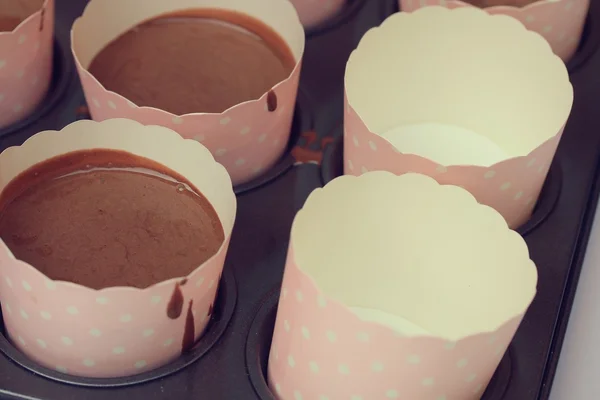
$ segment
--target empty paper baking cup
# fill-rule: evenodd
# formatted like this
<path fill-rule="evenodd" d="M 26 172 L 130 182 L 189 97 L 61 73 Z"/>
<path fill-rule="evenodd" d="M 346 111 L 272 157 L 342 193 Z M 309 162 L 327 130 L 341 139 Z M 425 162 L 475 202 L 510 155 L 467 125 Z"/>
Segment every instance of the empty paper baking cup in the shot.
<path fill-rule="evenodd" d="M 396 173 L 417 172 L 432 176 L 441 183 L 462 186 L 472 193 L 479 202 L 493 207 L 503 215 L 511 228 L 517 228 L 528 220 L 535 205 L 561 137 L 572 106 L 573 92 L 565 65 L 551 50 L 542 37 L 526 29 L 515 19 L 502 15 L 491 16 L 476 8 L 463 8 L 452 10 L 440 7 L 426 7 L 411 13 L 397 13 L 366 34 L 348 61 L 345 79 L 346 101 L 344 127 L 344 173 L 355 175 L 374 170 L 386 170 Z"/>
<path fill-rule="evenodd" d="M 11 31 L 0 31 L 0 129 L 8 126 L 24 118 L 32 112 L 44 98 L 50 83 L 52 72 L 53 42 L 54 32 L 54 0 L 0 0 L 0 24 L 11 28 L 16 25 Z"/>
<path fill-rule="evenodd" d="M 147 288 L 117 287 L 95 290 L 73 283 L 50 280 L 32 266 L 16 259 L 4 243 L 0 240 L 0 301 L 7 334 L 15 346 L 33 360 L 46 367 L 68 374 L 87 377 L 115 377 L 132 375 L 153 369 L 176 359 L 182 352 L 182 343 L 193 327 L 194 340 L 200 337 L 210 319 L 208 315 L 215 298 L 236 213 L 236 201 L 227 172 L 220 164 L 216 163 L 208 150 L 197 142 L 183 139 L 176 133 L 163 127 L 142 125 L 131 120 L 115 119 L 100 123 L 92 121 L 79 121 L 60 131 L 46 131 L 33 136 L 21 146 L 8 148 L 0 156 L 0 191 L 20 173 L 36 164 L 53 157 L 75 151 L 90 149 L 115 149 L 152 160 L 184 177 L 205 196 L 217 213 L 225 234 L 225 240 L 215 255 L 187 276 L 167 280 Z M 179 316 L 167 315 L 168 305 L 175 296 L 183 306 Z"/>
<path fill-rule="evenodd" d="M 508 228 L 503 218 L 493 209 L 477 203 L 471 194 L 456 186 L 442 186 L 430 177 L 418 174 L 395 175 L 379 170 L 359 177 L 343 176 L 313 192 L 294 219 L 268 367 L 269 384 L 279 400 L 316 399 L 357 399 L 474 400 L 480 398 L 504 354 L 536 292 L 537 271 L 522 237 Z"/>
<path fill-rule="evenodd" d="M 111 118 L 129 118 L 147 125 L 159 125 L 173 129 L 185 138 L 199 141 L 209 149 L 219 163 L 225 166 L 235 184 L 244 183 L 258 176 L 277 162 L 286 148 L 290 134 L 305 42 L 304 31 L 294 7 L 288 0 L 175 0 L 169 1 L 157 0 L 91 0 L 82 15 L 74 24 L 72 32 L 72 49 L 92 118 L 99 121 Z M 145 21 L 173 12 L 206 8 L 235 11 L 257 19 L 273 29 L 287 44 L 296 60 L 296 65 L 290 76 L 267 92 L 259 99 L 238 104 L 220 114 L 200 113 L 177 115 L 151 107 L 139 107 L 119 94 L 106 90 L 88 70 L 92 60 L 106 45 L 127 31 Z"/>
<path fill-rule="evenodd" d="M 305 28 L 309 29 L 321 24 L 338 13 L 345 4 L 347 0 L 290 0 L 295 7 L 299 15 L 301 22 Z"/>
<path fill-rule="evenodd" d="M 565 61 L 569 61 L 576 51 L 581 39 L 585 21 L 589 8 L 590 0 L 539 0 L 534 2 L 521 0 L 487 0 L 487 4 L 493 5 L 484 9 L 491 15 L 502 14 L 510 16 L 520 21 L 530 30 L 538 33 L 544 37 L 550 45 L 555 54 Z M 449 8 L 476 7 L 472 4 L 458 0 L 399 0 L 401 10 L 411 12 L 419 8 L 429 6 L 445 6 Z"/>

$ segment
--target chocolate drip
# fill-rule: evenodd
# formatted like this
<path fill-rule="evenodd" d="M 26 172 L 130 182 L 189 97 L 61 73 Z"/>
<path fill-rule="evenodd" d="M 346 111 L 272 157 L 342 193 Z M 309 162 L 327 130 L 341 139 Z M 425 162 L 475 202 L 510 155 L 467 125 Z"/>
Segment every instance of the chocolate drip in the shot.
<path fill-rule="evenodd" d="M 176 283 L 173 293 L 167 307 L 167 315 L 169 318 L 174 320 L 179 318 L 181 316 L 183 307 L 184 299 L 183 294 L 180 288 L 180 284 Z"/>
<path fill-rule="evenodd" d="M 269 112 L 273 112 L 277 109 L 278 103 L 278 99 L 276 93 L 272 90 L 270 90 L 267 95 L 267 104 L 268 110 Z"/>
<path fill-rule="evenodd" d="M 181 280 L 179 284 L 180 286 L 184 286 L 188 281 L 188 280 L 189 279 L 185 278 Z"/>
<path fill-rule="evenodd" d="M 182 341 L 182 354 L 192 349 L 194 345 L 195 333 L 195 324 L 193 312 L 192 313 L 193 300 L 190 300 L 187 312 L 185 323 L 183 336 Z"/>
<path fill-rule="evenodd" d="M 44 23 L 46 11 L 46 10 L 45 6 L 41 11 L 41 17 L 39 31 L 42 32 L 44 28 Z"/>

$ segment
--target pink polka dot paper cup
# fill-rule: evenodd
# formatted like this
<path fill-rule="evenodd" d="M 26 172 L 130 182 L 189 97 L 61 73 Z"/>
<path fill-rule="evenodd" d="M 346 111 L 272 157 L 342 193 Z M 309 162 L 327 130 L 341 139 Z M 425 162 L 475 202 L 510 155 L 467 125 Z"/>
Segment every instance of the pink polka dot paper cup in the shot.
<path fill-rule="evenodd" d="M 398 174 L 417 172 L 434 177 L 440 183 L 458 185 L 470 191 L 480 203 L 493 207 L 503 215 L 511 228 L 517 228 L 529 219 L 538 198 L 572 107 L 573 91 L 565 65 L 551 50 L 543 38 L 534 32 L 528 31 L 515 19 L 502 15 L 491 16 L 477 8 L 463 8 L 452 10 L 440 7 L 426 7 L 411 13 L 397 13 L 388 18 L 382 25 L 367 32 L 348 61 L 345 79 L 346 101 L 344 127 L 344 174 L 358 175 L 367 171 L 384 170 Z"/>
<path fill-rule="evenodd" d="M 0 191 L 21 172 L 40 162 L 62 154 L 85 149 L 113 149 L 127 152 L 156 162 L 184 177 L 207 198 L 217 212 L 225 234 L 224 242 L 216 254 L 186 277 L 177 277 L 143 289 L 128 287 L 117 287 L 95 290 L 73 283 L 50 280 L 32 266 L 15 258 L 4 242 L 0 241 L 0 303 L 7 333 L 13 344 L 30 358 L 45 367 L 76 376 L 99 378 L 128 376 L 148 371 L 173 361 L 181 354 L 190 338 L 199 339 L 206 327 L 219 284 L 236 212 L 236 201 L 229 176 L 223 166 L 215 162 L 209 151 L 197 142 L 183 139 L 175 132 L 163 127 L 142 125 L 134 121 L 122 119 L 114 119 L 102 122 L 80 121 L 68 126 L 61 131 L 46 131 L 33 136 L 21 146 L 8 148 L 0 156 Z"/>
<path fill-rule="evenodd" d="M 321 24 L 338 13 L 345 4 L 346 0 L 289 0 L 294 4 L 304 27 L 308 29 L 313 28 Z"/>
<path fill-rule="evenodd" d="M 54 0 L 0 0 L 0 25 L 9 28 L 15 27 L 9 31 L 0 31 L 0 128 L 6 127 L 26 117 L 40 104 L 47 92 L 51 80 L 54 30 Z"/>
<path fill-rule="evenodd" d="M 314 191 L 294 220 L 268 366 L 268 382 L 278 400 L 317 399 L 357 399 L 474 400 L 480 398 L 504 354 L 536 292 L 537 271 L 522 237 L 508 228 L 503 218 L 494 209 L 477 203 L 471 194 L 456 186 L 442 186 L 430 177 L 418 174 L 394 175 L 383 170 L 358 176 L 343 176 Z"/>
<path fill-rule="evenodd" d="M 546 39 L 555 53 L 566 62 L 570 60 L 576 51 L 581 39 L 586 17 L 589 9 L 590 0 L 540 0 L 536 1 L 526 0 L 494 0 L 474 1 L 448 0 L 399 0 L 401 10 L 411 12 L 417 9 L 428 6 L 444 6 L 450 8 L 475 7 L 479 5 L 486 6 L 485 11 L 492 15 L 501 14 L 510 16 L 520 21 L 530 30 L 537 32 Z"/>
<path fill-rule="evenodd" d="M 133 0 L 125 2 L 118 0 L 91 0 L 82 15 L 74 24 L 72 32 L 72 49 L 92 118 L 99 121 L 111 118 L 126 118 L 135 120 L 147 125 L 158 125 L 170 128 L 181 134 L 184 138 L 196 140 L 206 146 L 218 161 L 226 167 L 234 184 L 244 183 L 257 177 L 277 162 L 285 150 L 288 143 L 293 117 L 305 42 L 304 31 L 294 8 L 288 0 L 175 0 L 171 1 L 155 0 Z M 139 107 L 119 94 L 106 90 L 87 69 L 95 56 L 110 42 L 140 23 L 167 13 L 200 8 L 209 8 L 235 11 L 257 19 L 273 29 L 286 42 L 297 62 L 290 76 L 267 92 L 259 99 L 238 104 L 220 114 L 200 113 L 177 115 L 151 107 Z M 113 12 L 119 10 L 118 15 Z"/>

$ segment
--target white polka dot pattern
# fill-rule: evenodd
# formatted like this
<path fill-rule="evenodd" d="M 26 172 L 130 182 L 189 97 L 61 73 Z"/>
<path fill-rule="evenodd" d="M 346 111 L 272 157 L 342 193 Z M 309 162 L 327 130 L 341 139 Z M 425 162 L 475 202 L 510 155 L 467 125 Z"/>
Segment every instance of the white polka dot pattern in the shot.
<path fill-rule="evenodd" d="M 326 21 L 328 19 L 337 14 L 344 5 L 345 0 L 290 0 L 295 6 L 301 21 L 301 22 L 305 28 L 311 28 Z"/>
<path fill-rule="evenodd" d="M 54 27 L 54 0 L 46 0 L 44 4 L 43 29 L 40 30 L 42 14 L 40 10 L 20 24 L 14 31 L 2 33 L 0 40 L 0 129 L 20 120 L 32 112 L 43 99 L 49 86 L 52 70 L 53 39 Z"/>
<path fill-rule="evenodd" d="M 493 375 L 521 320 L 522 315 L 508 321 L 495 332 L 473 336 L 454 343 L 448 343 L 440 338 L 409 338 L 399 336 L 381 325 L 362 321 L 337 301 L 327 298 L 297 266 L 294 260 L 294 249 L 290 247 L 287 261 L 268 367 L 269 384 L 275 390 L 278 400 L 313 399 L 399 399 L 458 400 L 479 398 Z M 301 300 L 296 296 L 291 293 L 302 293 Z"/>
<path fill-rule="evenodd" d="M 226 111 L 228 116 L 223 118 L 216 114 L 190 114 L 179 117 L 175 121 L 171 114 L 160 110 L 140 107 L 130 107 L 127 100 L 115 93 L 106 91 L 87 71 L 80 69 L 80 74 L 93 119 L 99 121 L 114 118 L 125 118 L 132 119 L 147 125 L 158 125 L 167 127 L 176 131 L 186 138 L 200 142 L 212 152 L 217 161 L 226 167 L 234 184 L 244 183 L 259 176 L 265 169 L 274 165 L 284 151 L 287 144 L 293 115 L 296 91 L 298 83 L 299 69 L 292 75 L 290 79 L 276 89 L 279 105 L 275 112 L 263 111 L 262 105 L 268 95 L 254 102 L 248 102 Z M 288 103 L 288 108 L 282 105 Z M 199 129 L 205 133 L 199 134 Z"/>
<path fill-rule="evenodd" d="M 7 330 L 14 343 L 32 359 L 49 368 L 80 376 L 99 377 L 124 376 L 152 369 L 165 363 L 181 352 L 182 341 L 186 315 L 191 300 L 196 313 L 194 331 L 196 339 L 202 333 L 209 320 L 207 314 L 216 294 L 217 284 L 210 288 L 206 285 L 199 289 L 194 283 L 203 280 L 217 280 L 221 272 L 225 255 L 224 251 L 198 271 L 192 273 L 180 288 L 185 300 L 180 317 L 173 320 L 167 316 L 168 301 L 172 297 L 176 281 L 142 290 L 123 288 L 112 288 L 101 291 L 101 298 L 97 292 L 78 286 L 56 283 L 54 289 L 49 289 L 44 283 L 46 278 L 32 268 L 25 268 L 10 256 L 4 244 L 0 241 L 0 276 L 2 282 L 28 282 L 32 290 L 28 290 L 22 285 L 3 286 L 1 301 Z M 37 302 L 29 301 L 32 296 L 37 297 Z"/>
<path fill-rule="evenodd" d="M 529 30 L 537 32 L 547 40 L 556 55 L 567 61 L 573 56 L 579 44 L 583 30 L 585 19 L 589 8 L 590 0 L 540 0 L 525 7 L 491 7 L 486 9 L 489 14 L 504 14 L 509 15 L 522 22 Z M 444 6 L 448 8 L 473 7 L 471 4 L 458 0 L 399 0 L 401 10 L 409 12 L 428 6 Z"/>
<path fill-rule="evenodd" d="M 527 156 L 509 159 L 491 167 L 465 166 L 452 166 L 442 168 L 432 161 L 413 155 L 406 155 L 399 152 L 387 141 L 380 136 L 370 132 L 353 108 L 348 106 L 345 113 L 345 142 L 344 146 L 345 174 L 358 175 L 370 171 L 385 170 L 400 175 L 410 172 L 416 172 L 433 177 L 441 184 L 450 184 L 463 187 L 474 195 L 478 202 L 492 207 L 502 214 L 511 228 L 519 227 L 529 219 L 546 177 L 562 134 L 562 128 L 555 137 L 541 145 Z"/>

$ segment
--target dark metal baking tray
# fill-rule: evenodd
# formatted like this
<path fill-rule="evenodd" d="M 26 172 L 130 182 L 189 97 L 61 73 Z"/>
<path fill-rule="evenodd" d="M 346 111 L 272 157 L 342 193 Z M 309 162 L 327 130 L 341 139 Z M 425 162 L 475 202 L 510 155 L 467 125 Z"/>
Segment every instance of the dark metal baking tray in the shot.
<path fill-rule="evenodd" d="M 5 338 L 0 337 L 0 398 L 38 400 L 102 399 L 123 400 L 181 399 L 244 400 L 273 399 L 264 376 L 292 219 L 310 192 L 341 173 L 342 156 L 343 78 L 346 60 L 364 33 L 397 10 L 396 0 L 348 0 L 346 7 L 339 15 L 308 33 L 303 72 L 290 145 L 279 163 L 257 180 L 235 188 L 238 195 L 238 214 L 218 300 L 209 331 L 192 353 L 158 370 L 130 378 L 102 380 L 74 378 L 41 368 L 22 355 Z M 600 97 L 600 53 L 600 3 L 592 2 L 583 40 L 577 55 L 568 65 L 575 91 L 574 107 L 540 200 L 530 222 L 521 229 L 539 270 L 538 294 L 484 396 L 485 400 L 523 400 L 548 399 L 599 193 L 600 115 L 596 110 Z M 69 51 L 69 30 L 74 19 L 82 13 L 86 0 L 57 1 L 55 72 L 52 86 L 43 105 L 27 119 L 0 131 L 0 149 L 20 144 L 34 133 L 49 129 L 59 129 L 76 120 L 87 117 L 85 103 Z"/>

